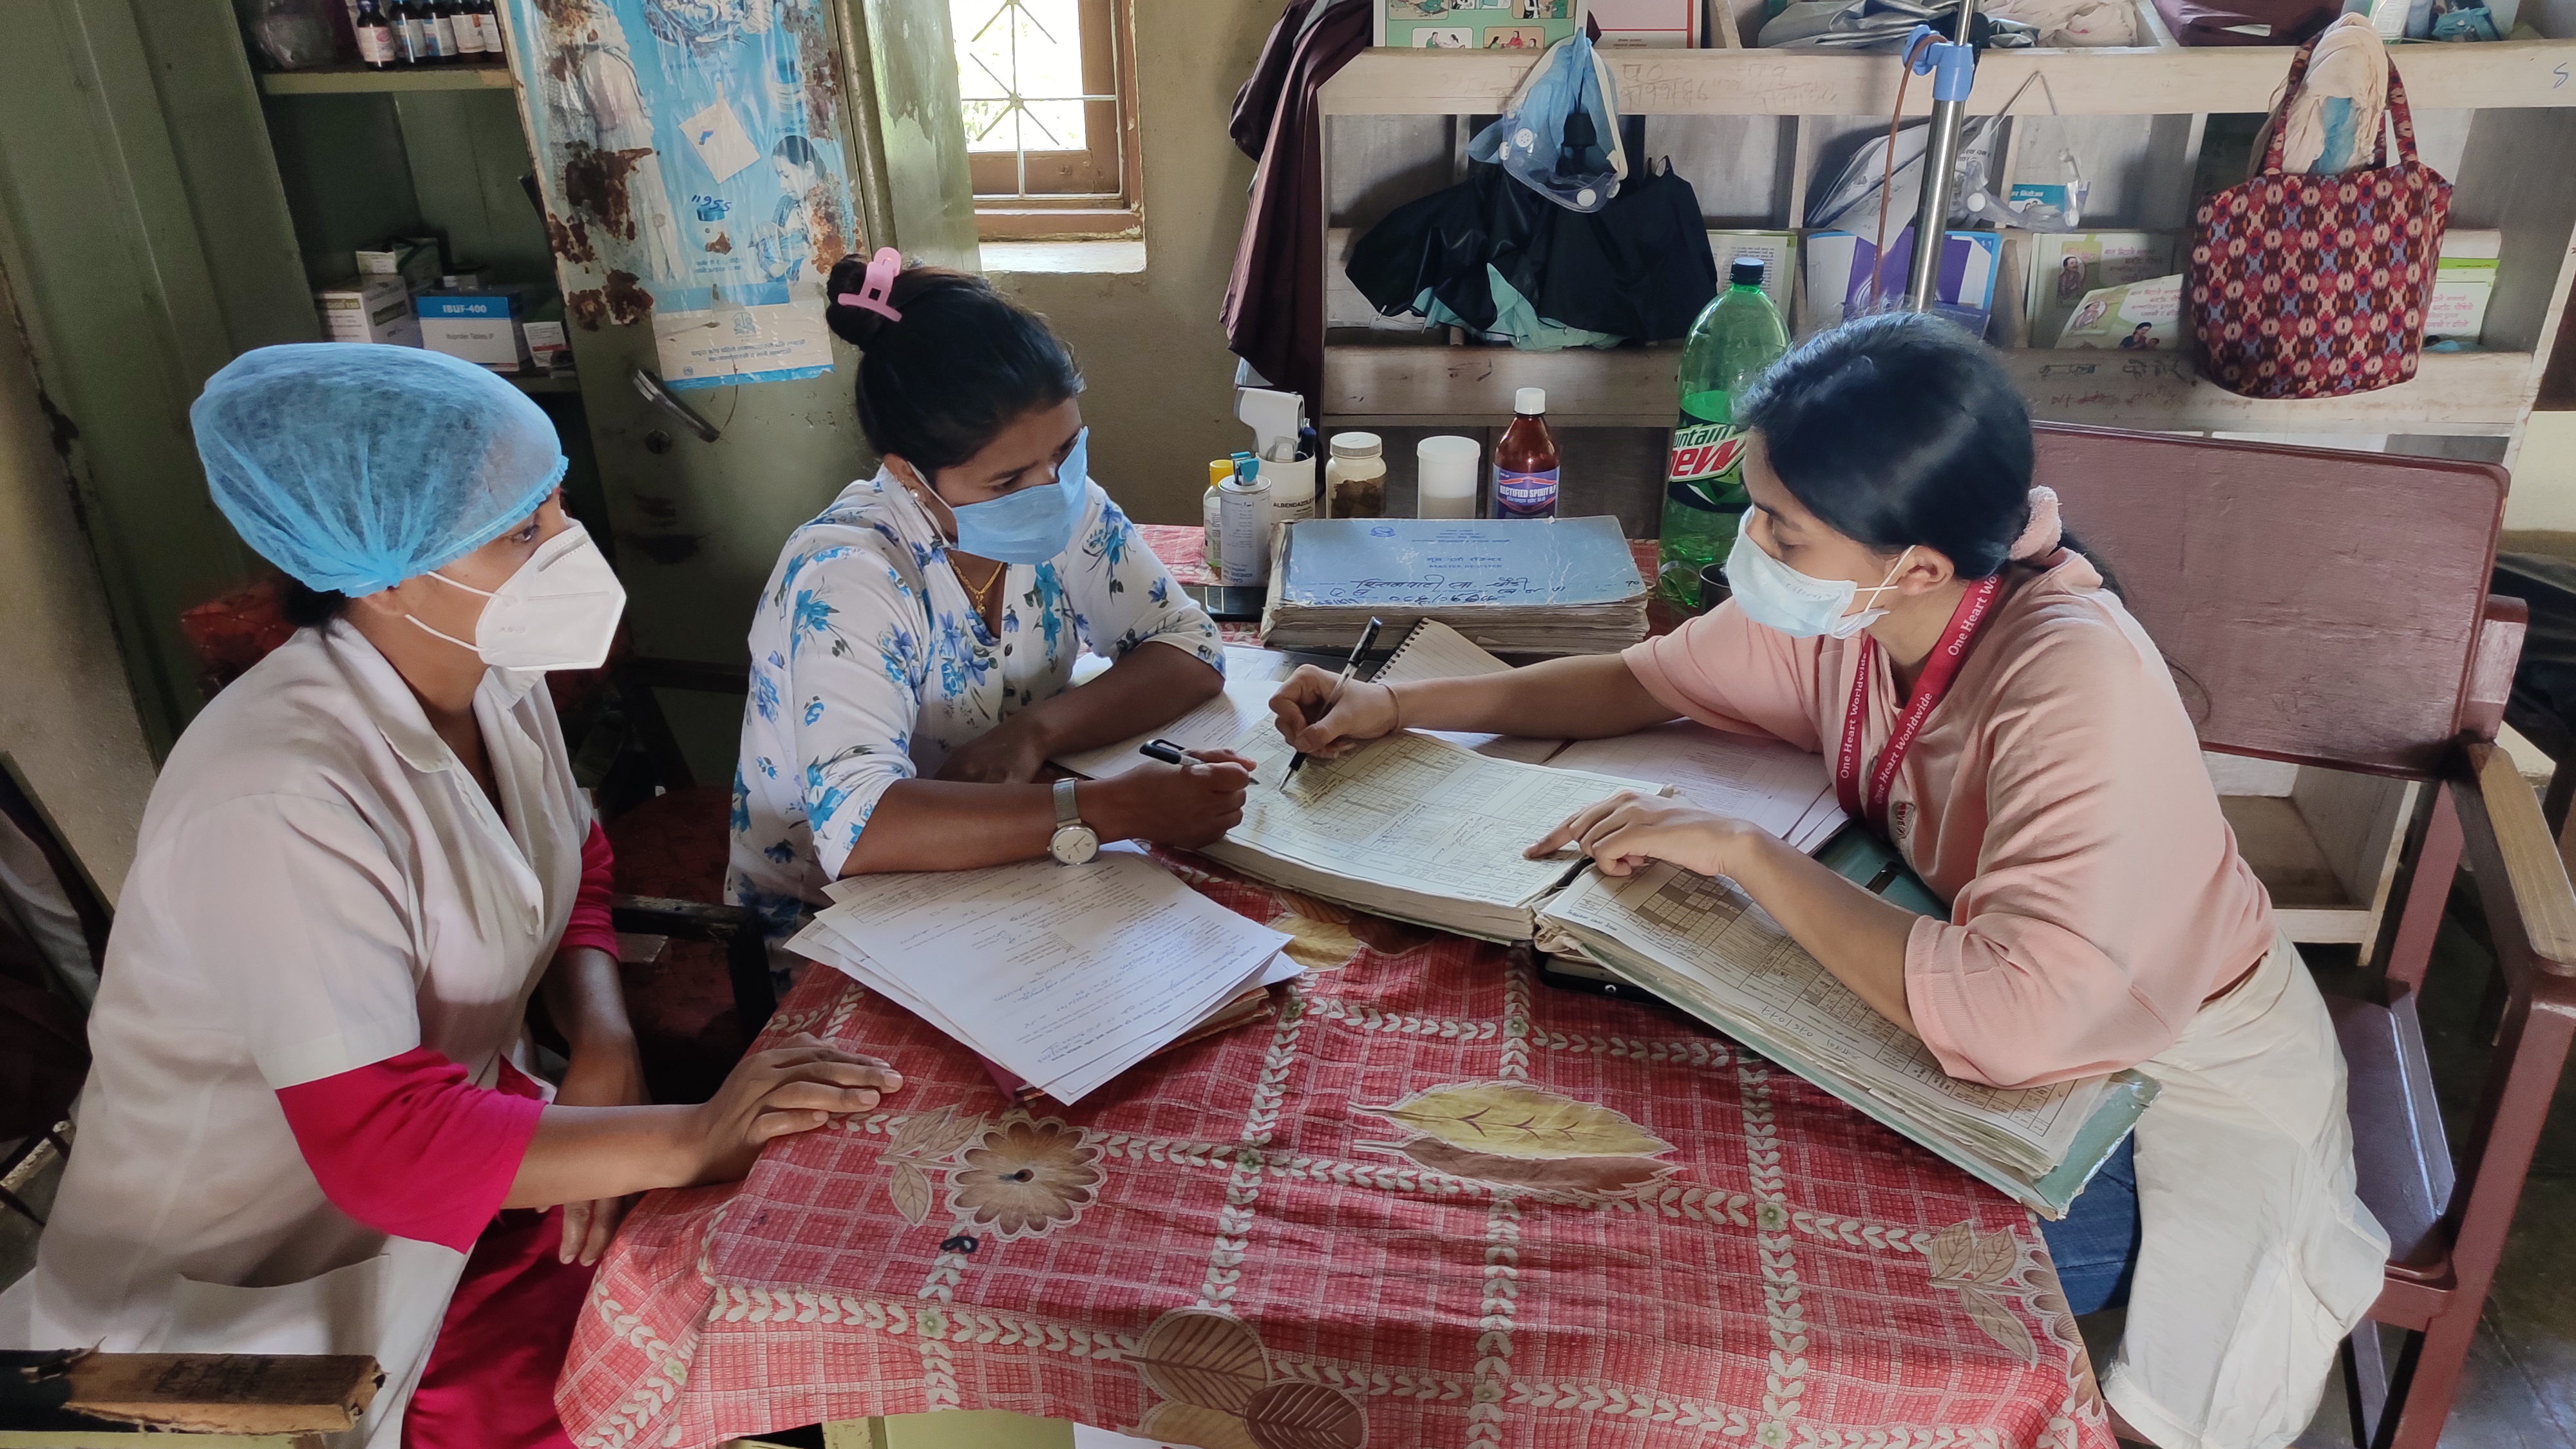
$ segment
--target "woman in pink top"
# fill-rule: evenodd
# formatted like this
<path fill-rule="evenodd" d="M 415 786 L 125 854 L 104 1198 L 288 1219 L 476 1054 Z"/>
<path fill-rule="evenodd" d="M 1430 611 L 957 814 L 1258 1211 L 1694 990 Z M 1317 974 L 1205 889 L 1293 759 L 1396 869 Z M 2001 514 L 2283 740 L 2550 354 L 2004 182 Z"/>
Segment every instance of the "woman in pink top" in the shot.
<path fill-rule="evenodd" d="M 2354 1195 L 2342 1063 L 2323 1004 L 2223 819 L 2189 717 L 2157 648 L 2058 527 L 2054 494 L 2032 487 L 2033 446 L 2024 403 L 1989 353 L 1947 322 L 1912 314 L 1866 318 L 1809 341 L 1736 399 L 1751 506 L 1726 566 L 1734 598 L 1675 632 L 1612 656 L 1573 657 L 1479 678 L 1347 687 L 1328 709 L 1331 675 L 1302 669 L 1273 702 L 1294 746 L 1327 755 L 1402 727 L 1583 738 L 1622 734 L 1681 717 L 1827 754 L 1848 811 L 1892 841 L 1950 912 L 1918 916 L 1869 893 L 1752 825 L 1679 799 L 1621 795 L 1583 811 L 1529 849 L 1534 856 L 1576 845 L 1614 875 L 1658 859 L 1732 879 L 1856 994 L 1927 1044 L 1954 1077 L 2017 1088 L 2138 1066 L 2164 1089 L 2135 1130 L 2133 1162 L 2113 1162 L 2062 1224 L 2043 1224 L 2079 1312 L 2128 1291 L 2125 1341 L 2103 1381 L 2119 1432 L 2170 1449 L 2285 1445 L 2311 1418 L 2336 1346 L 2377 1296 L 2388 1240 Z"/>

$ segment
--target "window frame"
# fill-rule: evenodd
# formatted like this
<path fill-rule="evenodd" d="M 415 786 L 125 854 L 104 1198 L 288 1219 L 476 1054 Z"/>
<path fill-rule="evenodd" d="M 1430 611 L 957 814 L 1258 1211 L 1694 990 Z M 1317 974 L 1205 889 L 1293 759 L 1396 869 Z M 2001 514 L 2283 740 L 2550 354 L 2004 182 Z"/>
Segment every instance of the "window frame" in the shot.
<path fill-rule="evenodd" d="M 1084 150 L 967 152 L 979 240 L 1014 240 L 1128 237 L 1140 235 L 1141 152 L 1136 100 L 1131 0 L 1078 0 L 1087 146 Z M 1091 182 L 1087 189 L 1032 193 L 1026 190 L 1031 175 L 1043 167 L 1069 171 L 1076 187 Z"/>

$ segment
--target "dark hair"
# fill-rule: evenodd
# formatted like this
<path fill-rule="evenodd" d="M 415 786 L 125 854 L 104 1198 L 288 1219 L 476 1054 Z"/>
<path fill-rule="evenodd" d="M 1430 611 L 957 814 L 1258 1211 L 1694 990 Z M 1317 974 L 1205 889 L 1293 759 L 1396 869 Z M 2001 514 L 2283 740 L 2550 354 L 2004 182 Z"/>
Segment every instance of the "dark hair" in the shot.
<path fill-rule="evenodd" d="M 1770 466 L 1801 504 L 1834 530 L 1885 553 L 1920 544 L 1941 551 L 1964 579 L 1984 578 L 1999 572 L 2029 519 L 2035 448 L 2026 405 L 2003 368 L 1978 341 L 1947 320 L 1921 313 L 1886 313 L 1850 321 L 1795 348 L 1736 397 L 1732 409 L 1737 424 L 1761 433 Z"/>
<path fill-rule="evenodd" d="M 278 594 L 281 612 L 287 621 L 298 628 L 323 626 L 341 615 L 350 603 L 350 596 L 338 591 L 314 589 L 290 575 L 280 574 Z"/>
<path fill-rule="evenodd" d="M 946 268 L 916 264 L 899 272 L 890 288 L 889 304 L 903 315 L 900 323 L 836 299 L 863 288 L 868 256 L 852 252 L 833 266 L 828 283 L 826 319 L 834 333 L 863 351 L 856 387 L 857 415 L 868 442 L 880 455 L 897 454 L 928 474 L 964 463 L 1023 414 L 1056 406 L 1081 392 L 1084 380 L 1069 351 L 1041 317 L 1005 299 L 985 278 Z"/>
<path fill-rule="evenodd" d="M 805 136 L 790 134 L 781 138 L 773 151 L 773 157 L 785 160 L 798 167 L 812 167 L 816 162 L 816 152 L 810 141 Z"/>

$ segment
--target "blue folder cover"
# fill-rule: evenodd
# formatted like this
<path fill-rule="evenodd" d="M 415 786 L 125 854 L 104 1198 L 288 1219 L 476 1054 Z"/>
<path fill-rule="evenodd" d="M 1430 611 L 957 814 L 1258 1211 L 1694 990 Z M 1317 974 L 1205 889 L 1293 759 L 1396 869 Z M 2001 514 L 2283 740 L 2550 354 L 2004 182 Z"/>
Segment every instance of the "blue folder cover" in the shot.
<path fill-rule="evenodd" d="M 1297 523 L 1292 529 L 1280 596 L 1284 603 L 1310 606 L 1433 608 L 1480 604 L 1533 607 L 1614 603 L 1641 598 L 1646 590 L 1616 519 L 1607 516 L 1545 520 L 1329 519 Z"/>

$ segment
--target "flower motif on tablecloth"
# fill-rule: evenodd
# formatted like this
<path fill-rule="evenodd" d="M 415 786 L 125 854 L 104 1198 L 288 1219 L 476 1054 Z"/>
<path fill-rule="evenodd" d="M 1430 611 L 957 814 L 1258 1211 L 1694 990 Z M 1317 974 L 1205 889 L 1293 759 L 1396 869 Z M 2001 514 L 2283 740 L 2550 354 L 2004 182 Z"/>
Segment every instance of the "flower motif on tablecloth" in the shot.
<path fill-rule="evenodd" d="M 953 1103 L 934 1112 L 911 1113 L 894 1126 L 879 1161 L 890 1168 L 887 1190 L 896 1208 L 912 1226 L 925 1224 L 935 1195 L 928 1172 L 949 1169 L 947 1165 L 958 1151 L 987 1132 L 990 1120 L 982 1114 L 960 1114 Z"/>
<path fill-rule="evenodd" d="M 1205 1449 L 1362 1449 L 1367 1438 L 1365 1411 L 1360 1401 L 1335 1386 L 1289 1377 L 1275 1377 L 1254 1328 L 1229 1314 L 1189 1307 L 1164 1314 L 1148 1330 L 1130 1361 L 1164 1400 L 1149 1408 L 1136 1428 L 1148 1438 Z"/>
<path fill-rule="evenodd" d="M 957 1215 L 1004 1238 L 1036 1236 L 1075 1222 L 1096 1199 L 1101 1177 L 1099 1149 L 1088 1142 L 1086 1132 L 1057 1118 L 1036 1119 L 1014 1112 L 983 1132 L 981 1139 L 962 1153 L 959 1166 L 949 1171 L 948 1205 Z"/>

